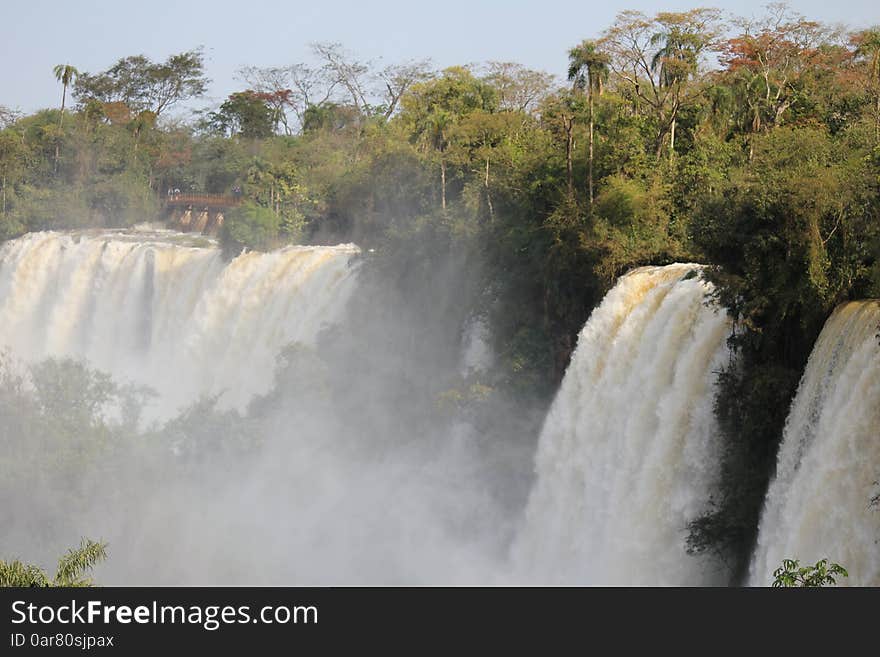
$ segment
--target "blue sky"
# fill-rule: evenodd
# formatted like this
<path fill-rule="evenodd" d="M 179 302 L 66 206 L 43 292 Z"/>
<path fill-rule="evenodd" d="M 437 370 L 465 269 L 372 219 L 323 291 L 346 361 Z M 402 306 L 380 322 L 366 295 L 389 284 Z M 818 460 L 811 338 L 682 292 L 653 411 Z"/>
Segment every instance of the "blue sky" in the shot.
<path fill-rule="evenodd" d="M 351 2 L 347 0 L 274 1 L 252 0 L 233 2 L 221 0 L 126 2 L 102 0 L 3 0 L 0 45 L 0 105 L 28 111 L 59 104 L 60 90 L 50 71 L 55 64 L 69 62 L 82 71 L 94 72 L 107 68 L 120 57 L 142 53 L 155 60 L 202 45 L 205 49 L 207 74 L 212 80 L 209 101 L 218 101 L 244 85 L 234 79 L 236 70 L 244 65 L 276 66 L 309 60 L 308 44 L 317 41 L 341 42 L 361 59 L 387 63 L 430 57 L 438 67 L 490 60 L 512 61 L 560 75 L 565 71 L 566 49 L 585 38 L 597 36 L 622 9 L 638 9 L 648 12 L 714 6 L 743 15 L 761 15 L 765 0 L 702 2 L 615 0 L 597 3 L 584 0 L 447 0 L 429 3 L 401 0 Z M 880 11 L 872 0 L 795 0 L 788 4 L 806 17 L 856 28 L 880 23 Z"/>

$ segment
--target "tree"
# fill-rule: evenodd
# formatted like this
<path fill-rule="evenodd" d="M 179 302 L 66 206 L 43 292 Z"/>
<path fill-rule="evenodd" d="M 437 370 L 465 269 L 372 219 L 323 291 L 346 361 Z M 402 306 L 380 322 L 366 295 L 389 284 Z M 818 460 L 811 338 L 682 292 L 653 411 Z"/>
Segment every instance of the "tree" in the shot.
<path fill-rule="evenodd" d="M 283 127 L 285 134 L 293 134 L 296 125 L 292 126 L 286 112 L 292 110 L 299 128 L 303 127 L 305 113 L 312 107 L 329 102 L 339 81 L 328 63 L 316 68 L 302 63 L 281 67 L 244 67 L 238 71 L 238 76 L 248 84 L 250 88 L 262 97 L 271 109 L 276 131 L 279 124 Z"/>
<path fill-rule="evenodd" d="M 880 143 L 880 26 L 859 32 L 851 39 L 856 47 L 855 55 L 863 59 L 865 64 L 865 81 L 868 92 L 874 99 L 874 116 L 875 142 Z"/>
<path fill-rule="evenodd" d="M 325 62 L 327 69 L 332 75 L 335 82 L 345 88 L 350 96 L 353 106 L 357 108 L 361 114 L 366 115 L 370 114 L 370 105 L 367 99 L 369 94 L 367 86 L 370 72 L 369 64 L 356 60 L 350 53 L 346 52 L 340 43 L 313 43 L 311 47 L 316 56 Z"/>
<path fill-rule="evenodd" d="M 286 67 L 293 92 L 292 101 L 292 107 L 302 127 L 305 113 L 312 107 L 323 105 L 330 102 L 335 90 L 339 83 L 328 65 L 315 68 L 301 63 Z"/>
<path fill-rule="evenodd" d="M 15 123 L 22 115 L 20 111 L 14 110 L 0 104 L 0 129 L 4 129 Z"/>
<path fill-rule="evenodd" d="M 59 64 L 54 67 L 53 70 L 55 77 L 63 86 L 61 109 L 61 117 L 60 121 L 63 121 L 65 106 L 67 89 L 76 79 L 80 72 L 74 67 L 68 64 Z"/>
<path fill-rule="evenodd" d="M 557 94 L 546 99 L 541 108 L 541 114 L 542 122 L 550 127 L 552 133 L 563 140 L 565 144 L 566 178 L 567 199 L 571 202 L 575 198 L 573 168 L 575 119 L 583 110 L 583 102 L 582 97 L 569 90 L 562 90 Z"/>
<path fill-rule="evenodd" d="M 462 67 L 452 67 L 445 70 L 440 78 L 413 85 L 403 100 L 403 118 L 409 125 L 410 138 L 422 149 L 437 156 L 441 171 L 441 206 L 444 211 L 447 206 L 447 153 L 454 127 L 465 115 L 476 110 L 493 111 L 497 108 L 497 99 L 494 91 L 488 84 L 474 77 L 470 71 Z"/>
<path fill-rule="evenodd" d="M 54 66 L 53 70 L 56 80 L 62 83 L 63 87 L 61 109 L 60 107 L 59 130 L 63 127 L 63 122 L 67 91 L 68 87 L 76 78 L 80 72 L 74 67 L 68 64 Z M 56 143 L 54 167 L 56 171 L 60 152 L 60 141 Z"/>
<path fill-rule="evenodd" d="M 221 135 L 236 136 L 252 139 L 270 137 L 273 133 L 273 112 L 262 94 L 248 90 L 231 94 L 216 112 L 209 113 L 205 124 L 209 129 Z"/>
<path fill-rule="evenodd" d="M 9 587 L 86 587 L 93 586 L 93 581 L 86 575 L 97 563 L 107 558 L 106 543 L 93 541 L 83 538 L 79 547 L 70 549 L 59 561 L 54 577 L 50 578 L 44 570 L 35 565 L 24 563 L 18 560 L 8 561 L 0 560 L 0 586 Z"/>
<path fill-rule="evenodd" d="M 827 53 L 822 47 L 831 32 L 817 22 L 806 20 L 803 16 L 791 13 L 785 4 L 777 3 L 769 4 L 767 15 L 757 20 L 739 20 L 741 33 L 724 43 L 722 61 L 726 67 L 726 75 L 737 92 L 737 96 L 747 107 L 747 124 L 749 133 L 756 133 L 780 125 L 789 110 L 797 101 L 806 76 L 812 72 Z"/>
<path fill-rule="evenodd" d="M 674 148 L 674 130 L 680 110 L 696 101 L 703 89 L 692 82 L 702 80 L 700 64 L 721 47 L 718 41 L 722 28 L 719 10 L 700 8 L 684 12 L 662 12 L 650 18 L 638 11 L 626 11 L 619 14 L 612 26 L 605 31 L 598 43 L 609 56 L 609 66 L 619 84 L 625 88 L 653 114 L 656 125 L 655 154 L 659 159 L 667 135 L 670 135 L 670 155 Z"/>
<path fill-rule="evenodd" d="M 238 76 L 249 84 L 250 86 L 267 105 L 271 109 L 273 126 L 276 132 L 281 125 L 286 135 L 292 135 L 292 130 L 286 113 L 288 109 L 296 110 L 296 103 L 294 91 L 290 87 L 289 72 L 288 68 L 272 67 L 267 68 L 251 67 L 246 67 L 239 70 Z"/>
<path fill-rule="evenodd" d="M 74 88 L 76 97 L 82 102 L 92 98 L 104 103 L 123 102 L 135 113 L 150 109 L 157 117 L 169 108 L 183 101 L 202 96 L 206 92 L 209 81 L 205 76 L 202 50 L 196 49 L 170 56 L 164 63 L 154 63 L 143 55 L 131 56 L 120 59 L 106 71 L 96 74 L 83 73 L 79 75 Z"/>
<path fill-rule="evenodd" d="M 530 114 L 536 110 L 540 103 L 550 92 L 553 82 L 553 76 L 545 72 L 532 70 L 513 62 L 490 61 L 487 65 L 488 71 L 483 79 L 497 91 L 499 109 Z"/>
<path fill-rule="evenodd" d="M 396 110 L 402 97 L 414 84 L 428 80 L 433 76 L 429 59 L 388 66 L 378 73 L 378 77 L 384 87 L 385 109 L 383 115 L 386 120 L 390 118 Z"/>
<path fill-rule="evenodd" d="M 471 171 L 479 176 L 485 195 L 486 204 L 490 220 L 494 220 L 495 213 L 490 186 L 490 164 L 502 157 L 502 146 L 510 140 L 507 139 L 522 128 L 522 116 L 520 112 L 505 111 L 493 112 L 477 109 L 463 116 L 454 127 L 450 134 L 451 148 L 449 158 L 464 166 L 471 165 Z"/>
<path fill-rule="evenodd" d="M 828 559 L 822 559 L 812 566 L 801 567 L 798 560 L 784 559 L 781 567 L 774 571 L 772 587 L 821 587 L 836 584 L 835 575 L 848 577 L 847 570 L 837 563 L 828 564 Z"/>
<path fill-rule="evenodd" d="M 22 166 L 26 150 L 21 136 L 10 130 L 1 130 L 0 135 L 0 215 L 5 217 L 7 213 L 7 192 L 10 181 L 21 175 Z"/>
<path fill-rule="evenodd" d="M 609 59 L 608 55 L 600 51 L 594 41 L 585 40 L 579 45 L 569 50 L 569 61 L 568 78 L 573 84 L 573 88 L 582 90 L 588 98 L 589 126 L 588 153 L 588 179 L 587 183 L 589 200 L 591 207 L 594 201 L 594 183 L 593 179 L 594 167 L 594 94 L 602 95 L 603 86 L 608 77 L 609 69 Z"/>

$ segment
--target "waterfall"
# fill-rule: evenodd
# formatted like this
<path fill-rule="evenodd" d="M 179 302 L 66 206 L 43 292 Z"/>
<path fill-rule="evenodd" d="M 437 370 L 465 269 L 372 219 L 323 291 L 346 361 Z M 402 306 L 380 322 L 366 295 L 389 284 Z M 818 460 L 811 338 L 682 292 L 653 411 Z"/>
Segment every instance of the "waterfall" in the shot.
<path fill-rule="evenodd" d="M 776 476 L 770 485 L 760 524 L 756 550 L 750 568 L 750 584 L 757 586 L 767 586 L 784 558 L 798 559 L 804 565 L 825 558 L 845 566 L 851 575 L 838 581 L 843 584 L 880 586 L 880 509 L 870 503 L 880 491 L 877 483 L 880 478 L 880 347 L 877 336 L 880 319 L 880 301 L 849 302 L 837 308 L 825 325 L 809 359 L 786 424 L 778 456 Z"/>
<path fill-rule="evenodd" d="M 73 233 L 39 232 L 4 243 L 0 249 L 0 348 L 9 348 L 16 357 L 30 362 L 53 356 L 84 359 L 93 367 L 109 372 L 118 380 L 148 385 L 161 393 L 155 413 L 165 417 L 203 395 L 220 395 L 220 406 L 243 407 L 253 395 L 267 391 L 271 385 L 276 355 L 290 341 L 313 345 L 322 326 L 338 320 L 357 282 L 352 259 L 359 251 L 355 245 L 323 246 L 292 246 L 268 253 L 247 252 L 227 263 L 216 243 L 201 238 L 196 240 L 171 231 L 97 232 Z"/>
<path fill-rule="evenodd" d="M 728 358 L 729 318 L 705 303 L 711 286 L 699 276 L 699 265 L 677 264 L 641 268 L 624 275 L 592 314 L 580 334 L 576 350 L 540 436 L 536 462 L 536 482 L 528 503 L 525 519 L 511 553 L 518 578 L 543 583 L 576 584 L 673 585 L 718 583 L 722 574 L 708 558 L 689 556 L 684 549 L 688 523 L 703 511 L 719 475 L 720 442 L 713 413 L 716 373 Z"/>

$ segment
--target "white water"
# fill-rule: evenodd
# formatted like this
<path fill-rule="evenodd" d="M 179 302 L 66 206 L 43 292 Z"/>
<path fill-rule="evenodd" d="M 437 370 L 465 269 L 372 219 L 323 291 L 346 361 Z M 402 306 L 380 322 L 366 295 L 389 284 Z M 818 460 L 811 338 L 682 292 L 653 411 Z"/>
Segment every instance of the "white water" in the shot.
<path fill-rule="evenodd" d="M 840 584 L 880 586 L 880 509 L 870 506 L 870 499 L 880 492 L 877 482 L 880 477 L 880 346 L 876 335 L 880 324 L 880 303 L 873 301 L 847 303 L 837 308 L 826 324 L 812 352 L 788 418 L 777 461 L 777 474 L 770 486 L 760 524 L 758 543 L 750 570 L 751 585 L 767 586 L 784 558 L 799 559 L 803 565 L 827 558 L 846 567 L 850 578 L 839 578 Z"/>
<path fill-rule="evenodd" d="M 221 394 L 220 405 L 243 407 L 253 395 L 267 391 L 271 385 L 276 355 L 290 341 L 312 345 L 321 328 L 338 320 L 356 284 L 356 269 L 351 261 L 359 251 L 355 245 L 286 248 L 269 253 L 246 253 L 227 263 L 216 244 L 167 231 L 71 233 L 34 232 L 0 246 L 0 347 L 8 347 L 17 358 L 33 362 L 50 356 L 83 359 L 120 380 L 149 385 L 162 394 L 153 412 L 165 417 L 204 394 Z"/>
<path fill-rule="evenodd" d="M 573 584 L 678 585 L 717 583 L 721 575 L 710 561 L 685 554 L 686 525 L 702 512 L 717 479 L 720 448 L 713 411 L 715 373 L 728 359 L 726 340 L 731 329 L 727 315 L 704 304 L 711 287 L 697 276 L 682 280 L 699 265 L 678 264 L 641 268 L 623 276 L 592 315 L 579 335 L 578 345 L 542 431 L 536 461 L 537 480 L 527 507 L 525 521 L 511 554 L 519 578 L 544 583 Z"/>

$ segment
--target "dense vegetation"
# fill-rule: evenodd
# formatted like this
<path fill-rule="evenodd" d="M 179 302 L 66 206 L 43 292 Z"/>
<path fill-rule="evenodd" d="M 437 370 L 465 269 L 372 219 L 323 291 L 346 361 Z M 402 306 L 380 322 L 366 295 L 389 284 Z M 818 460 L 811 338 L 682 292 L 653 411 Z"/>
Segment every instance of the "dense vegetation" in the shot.
<path fill-rule="evenodd" d="M 222 238 L 231 255 L 243 248 L 267 249 L 292 241 L 322 243 L 353 241 L 376 253 L 368 262 L 381 283 L 402 291 L 430 290 L 438 271 L 452 267 L 470 274 L 456 312 L 487 319 L 498 357 L 487 385 L 524 398 L 546 400 L 558 384 L 588 313 L 619 274 L 636 265 L 689 260 L 709 263 L 720 301 L 737 321 L 733 359 L 723 375 L 716 408 L 726 437 L 723 491 L 691 529 L 690 550 L 717 550 L 740 575 L 750 550 L 786 412 L 814 340 L 836 303 L 880 294 L 880 28 L 843 33 L 774 5 L 760 21 L 727 19 L 711 8 L 650 16 L 625 11 L 597 39 L 572 46 L 565 86 L 543 73 L 503 62 L 433 71 L 427 62 L 409 62 L 379 70 L 334 44 L 315 44 L 313 63 L 240 71 L 247 87 L 190 122 L 169 115 L 169 109 L 204 93 L 207 85 L 200 51 L 185 52 L 156 64 L 141 56 L 124 58 L 103 72 L 88 74 L 65 65 L 56 69 L 63 104 L 28 116 L 0 113 L 0 238 L 9 239 L 30 230 L 123 225 L 158 217 L 167 188 L 224 194 L 239 187 L 245 203 L 227 217 Z M 465 386 L 445 398 L 459 401 L 485 389 Z M 426 314 L 449 308 L 425 305 Z"/>

